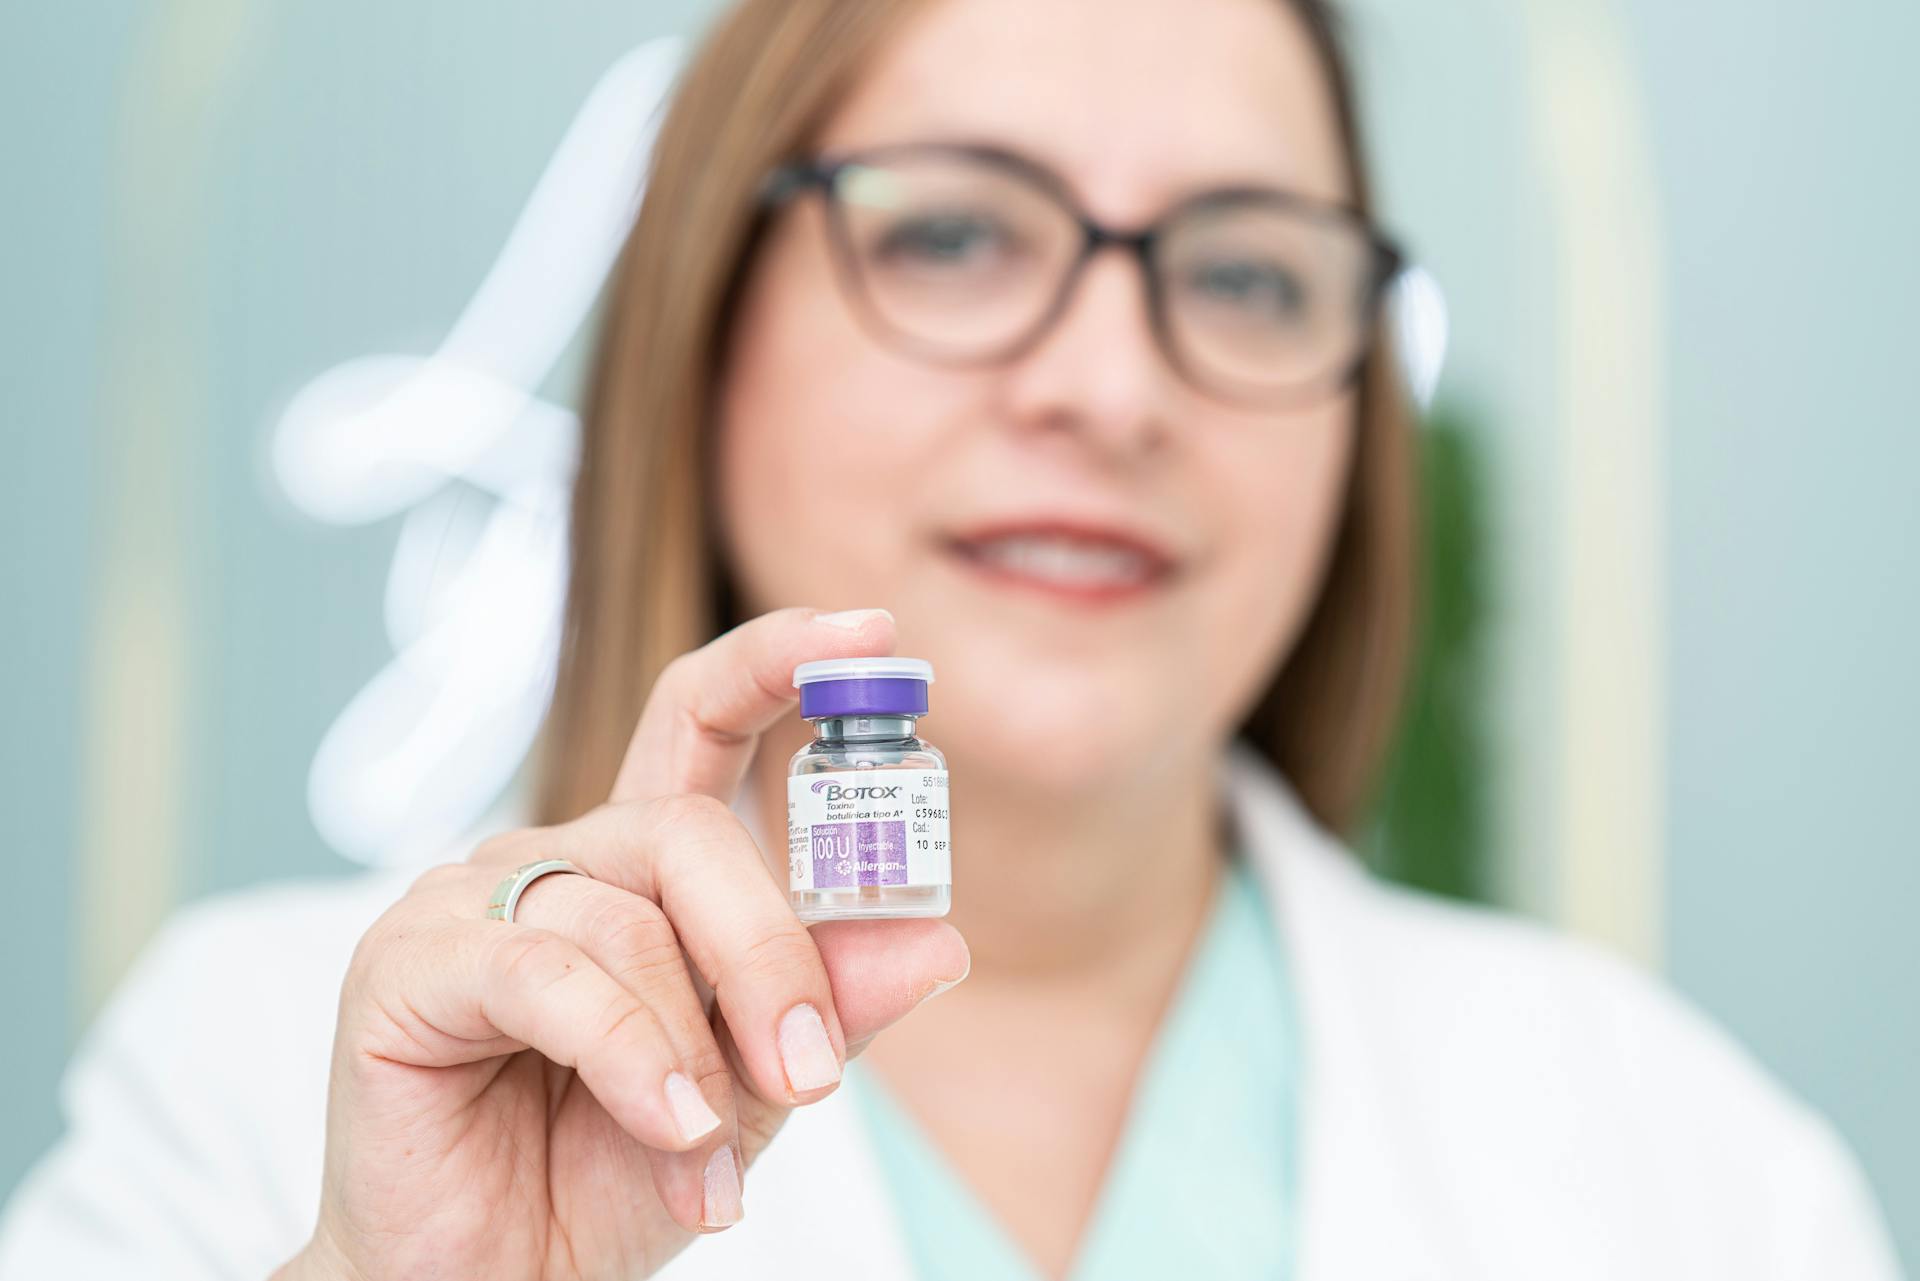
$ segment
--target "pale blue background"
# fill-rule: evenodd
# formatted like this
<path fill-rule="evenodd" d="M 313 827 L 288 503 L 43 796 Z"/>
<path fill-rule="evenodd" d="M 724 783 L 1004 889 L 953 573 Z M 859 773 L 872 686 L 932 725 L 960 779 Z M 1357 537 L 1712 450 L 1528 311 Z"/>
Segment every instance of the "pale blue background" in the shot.
<path fill-rule="evenodd" d="M 152 747 L 187 760 L 185 895 L 272 876 L 342 870 L 304 817 L 304 766 L 332 714 L 387 656 L 376 609 L 393 530 L 318 530 L 291 514 L 263 487 L 259 438 L 276 405 L 314 371 L 369 349 L 426 351 L 467 296 L 580 98 L 613 57 L 648 35 L 692 26 L 706 4 L 580 2 L 561 8 L 341 0 L 198 6 L 202 21 L 247 9 L 235 75 L 196 126 L 204 167 L 129 156 L 129 64 L 192 4 L 40 1 L 0 9 L 0 533 L 0 710 L 9 926 L 0 933 L 8 1034 L 0 1039 L 0 1194 L 56 1132 L 53 1084 L 83 1015 L 72 922 L 82 910 L 68 865 L 81 815 L 85 679 L 109 413 L 128 413 L 107 353 L 139 341 L 121 309 L 127 265 L 154 249 L 125 233 L 187 200 L 191 211 L 173 353 L 187 352 L 190 419 L 177 424 L 185 569 L 196 623 L 186 740 Z M 1920 215 L 1920 103 L 1909 61 L 1920 42 L 1920 5 L 1622 0 L 1654 142 L 1669 313 L 1667 618 L 1669 795 L 1666 939 L 1671 976 L 1840 1125 L 1866 1161 L 1910 1260 L 1920 1260 L 1920 1028 L 1911 992 L 1920 972 L 1920 846 L 1908 821 L 1920 696 L 1913 655 L 1920 624 L 1920 431 L 1910 386 L 1920 259 L 1908 238 Z M 1515 5 L 1375 0 L 1359 27 L 1391 218 L 1447 284 L 1459 329 L 1447 394 L 1476 412 L 1502 485 L 1520 490 L 1543 455 L 1534 410 L 1551 398 L 1539 180 L 1524 168 Z"/>

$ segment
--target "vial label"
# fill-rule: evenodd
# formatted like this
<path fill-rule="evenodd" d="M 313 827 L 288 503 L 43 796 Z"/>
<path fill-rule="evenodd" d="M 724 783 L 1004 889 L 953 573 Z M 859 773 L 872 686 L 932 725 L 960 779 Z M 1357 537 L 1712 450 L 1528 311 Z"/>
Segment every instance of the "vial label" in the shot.
<path fill-rule="evenodd" d="M 789 861 L 791 890 L 871 886 L 937 887 L 951 884 L 947 771 L 875 769 L 789 777 Z"/>

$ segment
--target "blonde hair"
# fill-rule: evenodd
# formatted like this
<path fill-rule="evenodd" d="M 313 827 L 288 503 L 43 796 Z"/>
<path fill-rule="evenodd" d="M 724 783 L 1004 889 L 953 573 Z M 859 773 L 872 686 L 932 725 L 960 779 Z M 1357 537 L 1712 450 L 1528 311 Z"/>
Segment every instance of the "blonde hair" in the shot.
<path fill-rule="evenodd" d="M 615 270 L 583 415 L 583 446 L 571 520 L 572 558 L 564 644 L 541 755 L 537 810 L 542 822 L 562 821 L 604 802 L 651 684 L 669 661 L 739 621 L 711 527 L 708 428 L 733 303 L 761 232 L 758 193 L 767 171 L 804 151 L 871 52 L 922 0 L 742 0 L 717 23 L 686 70 L 657 139 L 646 195 Z M 1297 641 L 1241 730 L 1244 737 L 1287 775 L 1307 806 L 1328 827 L 1345 830 L 1358 815 L 1395 721 L 1408 649 L 1413 589 L 1411 436 L 1387 350 L 1377 341 L 1359 377 L 1356 445 L 1343 514 L 1316 604 Z M 1348 79 L 1330 14 L 1322 0 L 1278 0 L 1300 17 L 1323 65 L 1345 142 L 1356 209 L 1370 210 Z"/>

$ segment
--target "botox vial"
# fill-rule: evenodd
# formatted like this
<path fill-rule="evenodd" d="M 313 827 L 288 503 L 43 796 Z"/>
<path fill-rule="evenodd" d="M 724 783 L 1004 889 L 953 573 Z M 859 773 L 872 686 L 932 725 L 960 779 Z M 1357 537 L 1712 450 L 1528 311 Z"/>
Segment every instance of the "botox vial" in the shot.
<path fill-rule="evenodd" d="M 917 719 L 927 713 L 931 665 L 922 660 L 903 658 L 857 658 L 806 662 L 795 669 L 792 682 L 800 691 L 800 715 L 814 726 L 814 740 L 791 759 L 788 789 L 790 900 L 803 922 L 863 918 L 945 916 L 950 906 L 951 864 L 948 778 L 944 755 L 916 735 Z"/>

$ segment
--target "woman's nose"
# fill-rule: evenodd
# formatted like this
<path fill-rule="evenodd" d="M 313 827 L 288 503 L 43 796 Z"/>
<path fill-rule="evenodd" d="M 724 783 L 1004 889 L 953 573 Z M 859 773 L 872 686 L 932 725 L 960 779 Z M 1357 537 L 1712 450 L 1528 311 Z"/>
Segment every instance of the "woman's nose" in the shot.
<path fill-rule="evenodd" d="M 1126 254 L 1109 249 L 1096 254 L 1084 266 L 1054 324 L 1008 369 L 1007 395 L 1013 420 L 1030 428 L 1077 431 L 1092 445 L 1121 459 L 1156 451 L 1166 440 L 1174 375 L 1154 339 L 1145 281 L 1140 265 Z"/>

